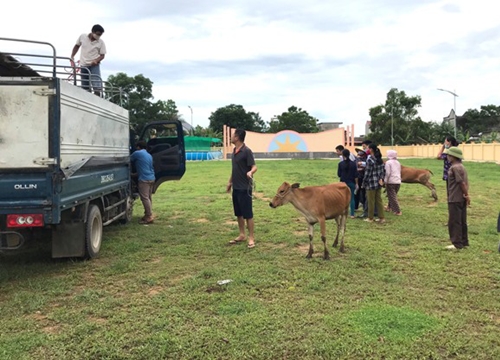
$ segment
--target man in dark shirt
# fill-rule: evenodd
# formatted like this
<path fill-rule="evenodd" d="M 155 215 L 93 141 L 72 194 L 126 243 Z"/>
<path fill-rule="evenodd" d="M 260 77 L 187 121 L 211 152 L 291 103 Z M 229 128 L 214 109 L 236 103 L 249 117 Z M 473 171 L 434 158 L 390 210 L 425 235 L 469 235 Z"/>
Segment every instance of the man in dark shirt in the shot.
<path fill-rule="evenodd" d="M 234 213 L 238 220 L 239 232 L 239 236 L 229 243 L 234 244 L 245 241 L 246 237 L 245 232 L 245 219 L 246 221 L 249 234 L 248 241 L 248 248 L 255 248 L 253 211 L 252 208 L 252 193 L 253 175 L 257 169 L 252 151 L 244 143 L 246 134 L 245 130 L 237 129 L 231 137 L 231 141 L 235 146 L 232 157 L 232 173 L 227 186 L 227 193 L 233 189 L 232 196 Z"/>
<path fill-rule="evenodd" d="M 462 163 L 463 156 L 462 150 L 457 147 L 451 147 L 443 151 L 447 156 L 447 159 L 451 164 L 448 174 L 448 210 L 449 214 L 448 227 L 450 240 L 453 244 L 445 247 L 450 250 L 459 249 L 469 246 L 467 220 L 467 208 L 470 204 L 469 187 L 467 172 Z"/>

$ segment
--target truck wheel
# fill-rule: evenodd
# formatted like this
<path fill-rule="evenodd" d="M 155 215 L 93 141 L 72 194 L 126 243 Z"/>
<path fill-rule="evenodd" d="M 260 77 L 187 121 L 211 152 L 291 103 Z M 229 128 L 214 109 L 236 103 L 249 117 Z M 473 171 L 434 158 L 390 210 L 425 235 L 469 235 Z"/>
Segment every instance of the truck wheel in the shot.
<path fill-rule="evenodd" d="M 85 225 L 85 240 L 86 258 L 94 258 L 98 256 L 102 242 L 103 225 L 101 213 L 99 207 L 95 205 L 90 205 L 88 211 L 87 221 Z"/>
<path fill-rule="evenodd" d="M 132 221 L 133 213 L 133 209 L 134 201 L 133 197 L 129 195 L 127 198 L 126 205 L 126 211 L 124 217 L 118 221 L 122 224 L 126 224 Z"/>

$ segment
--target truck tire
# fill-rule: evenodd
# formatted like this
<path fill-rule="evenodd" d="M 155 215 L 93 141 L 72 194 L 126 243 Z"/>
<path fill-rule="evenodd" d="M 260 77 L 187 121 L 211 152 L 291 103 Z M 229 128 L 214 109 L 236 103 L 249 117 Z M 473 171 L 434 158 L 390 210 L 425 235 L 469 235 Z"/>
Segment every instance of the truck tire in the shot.
<path fill-rule="evenodd" d="M 101 212 L 98 206 L 94 205 L 90 205 L 88 210 L 87 221 L 85 225 L 85 241 L 86 259 L 94 258 L 98 256 L 102 242 L 103 225 Z"/>
<path fill-rule="evenodd" d="M 119 221 L 120 224 L 126 224 L 132 221 L 133 214 L 133 210 L 134 200 L 132 196 L 130 194 L 127 198 L 126 205 L 126 212 L 123 218 L 122 217 Z"/>

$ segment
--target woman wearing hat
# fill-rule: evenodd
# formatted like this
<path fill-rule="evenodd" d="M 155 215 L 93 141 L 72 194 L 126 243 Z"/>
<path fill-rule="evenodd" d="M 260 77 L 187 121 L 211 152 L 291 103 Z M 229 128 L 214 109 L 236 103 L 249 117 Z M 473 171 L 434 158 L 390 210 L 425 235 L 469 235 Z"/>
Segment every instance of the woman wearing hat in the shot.
<path fill-rule="evenodd" d="M 443 144 L 437 156 L 438 161 L 439 160 L 444 160 L 443 167 L 443 180 L 446 181 L 446 191 L 448 194 L 448 171 L 451 165 L 449 161 L 447 160 L 447 156 L 445 152 L 445 150 L 451 147 L 455 147 L 459 146 L 457 141 L 453 136 L 449 135 L 445 139 Z"/>
<path fill-rule="evenodd" d="M 470 204 L 469 187 L 467 172 L 462 163 L 463 157 L 462 150 L 457 147 L 449 147 L 442 152 L 447 155 L 447 160 L 451 165 L 448 171 L 448 210 L 449 214 L 448 225 L 449 234 L 452 244 L 445 248 L 451 250 L 457 249 L 461 249 L 469 245 L 468 237 L 467 218 L 467 208 Z"/>

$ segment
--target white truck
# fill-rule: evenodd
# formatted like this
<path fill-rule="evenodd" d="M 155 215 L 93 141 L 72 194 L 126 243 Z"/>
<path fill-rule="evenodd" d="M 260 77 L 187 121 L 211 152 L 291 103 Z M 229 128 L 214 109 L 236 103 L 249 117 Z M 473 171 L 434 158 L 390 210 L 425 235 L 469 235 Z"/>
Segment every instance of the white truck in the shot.
<path fill-rule="evenodd" d="M 128 111 L 118 105 L 84 90 L 79 85 L 78 69 L 72 68 L 74 75 L 69 77 L 63 68 L 69 67 L 69 59 L 57 56 L 54 47 L 47 43 L 0 38 L 0 251 L 10 251 L 19 249 L 31 238 L 51 238 L 53 257 L 81 257 L 92 258 L 98 255 L 102 242 L 103 226 L 119 221 L 125 223 L 131 220 L 133 205 L 131 169 L 129 158 L 136 139 L 131 139 Z M 151 145 L 148 149 L 153 155 L 156 179 L 154 190 L 165 180 L 179 180 L 185 172 L 184 132 L 180 121 L 157 121 L 145 126 L 139 139 L 150 140 Z M 3 51 L 1 44 L 18 42 L 49 46 L 53 50 L 51 55 L 23 54 Z M 20 63 L 18 57 L 34 59 Z M 153 133 L 157 133 L 155 139 L 147 138 Z M 110 94 L 110 89 L 105 87 L 105 94 Z"/>

